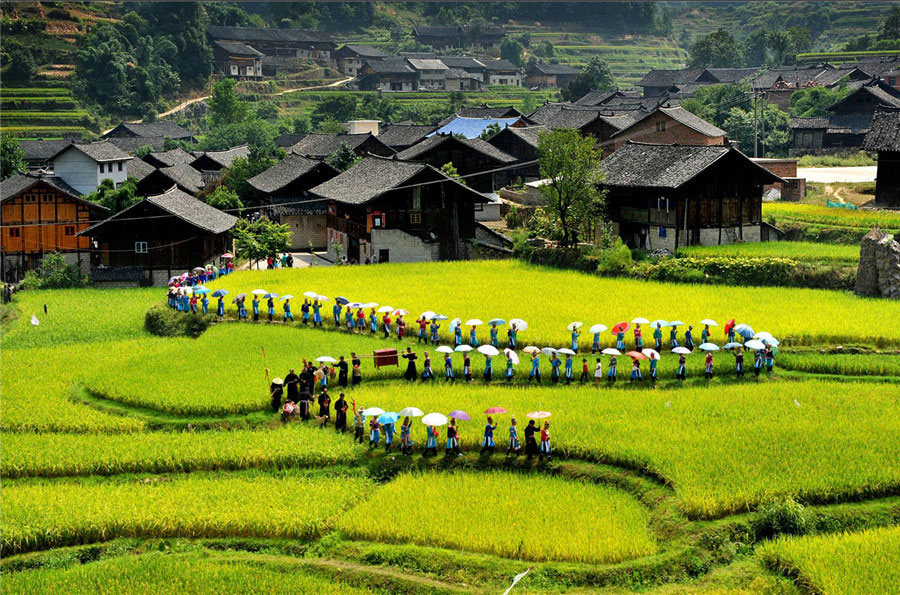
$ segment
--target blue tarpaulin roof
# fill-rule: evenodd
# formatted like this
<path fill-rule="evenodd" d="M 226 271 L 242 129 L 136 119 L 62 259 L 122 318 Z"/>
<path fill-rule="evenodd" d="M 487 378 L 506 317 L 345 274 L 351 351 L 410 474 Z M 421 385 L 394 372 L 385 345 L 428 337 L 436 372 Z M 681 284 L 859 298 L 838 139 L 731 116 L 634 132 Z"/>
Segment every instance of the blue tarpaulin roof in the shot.
<path fill-rule="evenodd" d="M 496 123 L 503 129 L 519 120 L 519 118 L 480 118 L 458 117 L 453 120 L 430 135 L 439 134 L 461 134 L 468 139 L 478 138 L 485 129 L 490 125 Z"/>

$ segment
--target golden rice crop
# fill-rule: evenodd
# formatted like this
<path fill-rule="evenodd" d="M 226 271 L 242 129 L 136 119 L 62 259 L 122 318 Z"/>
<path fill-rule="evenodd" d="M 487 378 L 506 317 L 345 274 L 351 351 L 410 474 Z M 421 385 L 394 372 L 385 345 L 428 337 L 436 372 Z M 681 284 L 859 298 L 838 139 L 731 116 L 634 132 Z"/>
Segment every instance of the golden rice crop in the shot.
<path fill-rule="evenodd" d="M 268 429 L 167 433 L 163 432 L 140 433 L 129 435 L 38 434 L 7 433 L 3 435 L 4 451 L 0 464 L 0 475 L 7 477 L 38 476 L 43 477 L 99 474 L 104 475 L 134 472 L 160 473 L 220 469 L 243 469 L 275 465 L 281 468 L 321 466 L 351 462 L 359 451 L 347 436 L 337 434 L 334 430 L 293 423 L 284 428 Z"/>
<path fill-rule="evenodd" d="M 797 538 L 782 538 L 762 546 L 757 552 L 761 559 L 771 568 L 796 577 L 799 584 L 812 592 L 840 595 L 887 593 L 895 593 L 900 582 L 900 526 L 866 530 L 858 533 L 809 536 Z"/>
<path fill-rule="evenodd" d="M 5 554 L 127 537 L 263 537 L 314 538 L 325 532 L 343 511 L 362 497 L 371 484 L 368 480 L 354 477 L 307 478 L 295 475 L 275 477 L 257 473 L 246 473 L 221 477 L 206 475 L 173 478 L 157 477 L 144 481 L 107 480 L 103 481 L 6 482 L 2 489 L 4 529 L 0 541 L 0 551 Z"/>
<path fill-rule="evenodd" d="M 647 528 L 650 513 L 631 496 L 613 488 L 563 479 L 498 472 L 475 473 L 458 472 L 430 472 L 400 476 L 342 518 L 336 527 L 356 538 L 399 543 L 413 543 L 495 554 L 506 557 L 539 561 L 558 560 L 592 563 L 611 563 L 656 553 L 656 545 Z"/>
<path fill-rule="evenodd" d="M 900 214 L 890 211 L 850 210 L 803 204 L 777 203 L 764 203 L 763 208 L 763 215 L 781 220 L 797 221 L 822 225 L 829 225 L 843 227 L 871 228 L 877 225 L 884 230 L 900 231 Z"/>
<path fill-rule="evenodd" d="M 809 373 L 846 375 L 853 376 L 900 376 L 900 356 L 880 354 L 832 354 L 810 353 L 780 353 L 777 359 L 778 366 L 788 369 Z"/>
<path fill-rule="evenodd" d="M 637 317 L 676 319 L 698 326 L 700 320 L 709 317 L 723 324 L 732 317 L 760 331 L 766 330 L 789 344 L 857 342 L 900 345 L 900 326 L 886 323 L 900 318 L 900 302 L 856 297 L 846 292 L 787 288 L 746 288 L 650 282 L 617 278 L 613 279 L 547 268 L 514 261 L 483 261 L 334 267 L 294 270 L 252 271 L 229 275 L 213 285 L 235 292 L 259 288 L 298 295 L 311 290 L 333 297 L 341 294 L 352 300 L 369 300 L 409 310 L 412 319 L 427 309 L 462 319 L 521 318 L 529 322 L 529 329 L 520 333 L 520 344 L 567 346 L 571 338 L 565 327 L 571 322 L 612 324 Z M 720 326 L 713 335 L 713 341 L 721 343 L 724 339 Z M 590 347 L 590 334 L 583 333 L 580 345 Z M 487 327 L 481 326 L 482 342 L 487 338 Z M 603 338 L 607 346 L 614 338 L 607 333 Z M 446 322 L 440 332 L 448 338 Z"/>
<path fill-rule="evenodd" d="M 254 557 L 235 554 L 228 558 L 178 554 L 149 553 L 138 555 L 128 555 L 96 562 L 60 568 L 45 568 L 4 574 L 3 590 L 12 593 L 27 594 L 65 593 L 72 595 L 92 595 L 98 593 L 126 593 L 130 595 L 155 595 L 159 593 L 217 593 L 328 594 L 351 595 L 371 592 L 352 587 L 336 581 L 295 571 L 286 572 L 280 567 L 272 568 Z"/>
<path fill-rule="evenodd" d="M 692 246 L 680 248 L 678 252 L 686 256 L 694 257 L 721 256 L 755 258 L 787 258 L 801 261 L 828 262 L 847 264 L 855 264 L 859 262 L 860 251 L 859 246 L 787 241 L 771 241 L 769 242 L 752 242 L 705 246 Z"/>
<path fill-rule="evenodd" d="M 467 410 L 474 421 L 461 423 L 461 438 L 464 449 L 478 448 L 482 436 L 485 408 L 502 405 L 520 420 L 520 438 L 529 411 L 550 410 L 553 444 L 558 453 L 644 469 L 671 482 L 686 514 L 697 517 L 715 517 L 751 509 L 769 495 L 790 494 L 813 501 L 830 501 L 853 496 L 894 492 L 900 485 L 900 468 L 894 463 L 900 448 L 900 393 L 893 386 L 863 383 L 809 381 L 793 383 L 741 384 L 718 390 L 691 387 L 642 391 L 609 391 L 561 387 L 500 389 L 480 386 L 439 386 L 429 390 L 411 386 L 365 387 L 356 394 L 359 401 L 391 411 L 410 406 L 446 414 L 455 409 Z M 509 416 L 499 416 L 498 444 L 505 443 Z M 419 446 L 424 441 L 424 425 L 415 423 L 413 438 Z"/>

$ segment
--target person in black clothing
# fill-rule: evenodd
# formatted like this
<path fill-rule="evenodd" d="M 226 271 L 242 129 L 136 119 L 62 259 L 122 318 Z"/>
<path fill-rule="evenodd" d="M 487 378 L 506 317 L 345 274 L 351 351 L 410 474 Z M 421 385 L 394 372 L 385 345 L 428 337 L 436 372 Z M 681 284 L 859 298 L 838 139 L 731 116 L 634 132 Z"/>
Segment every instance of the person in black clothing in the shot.
<path fill-rule="evenodd" d="M 268 322 L 272 322 L 274 317 L 274 302 L 272 298 L 267 299 Z"/>
<path fill-rule="evenodd" d="M 345 360 L 344 356 L 340 356 L 339 361 L 337 365 L 339 371 L 338 374 L 338 385 L 341 387 L 346 387 L 348 384 L 348 372 L 349 368 L 348 364 Z"/>
<path fill-rule="evenodd" d="M 348 407 L 344 393 L 340 393 L 339 398 L 335 403 L 335 430 L 342 433 L 346 431 L 347 419 L 347 411 Z"/>
<path fill-rule="evenodd" d="M 534 434 L 539 431 L 535 424 L 535 420 L 530 420 L 528 425 L 524 431 L 525 441 L 526 439 L 526 449 L 527 459 L 531 460 L 535 454 L 538 454 L 538 445 Z"/>
<path fill-rule="evenodd" d="M 311 397 L 309 393 L 304 390 L 300 394 L 298 401 L 299 405 L 301 419 L 304 421 L 308 421 L 310 418 L 310 405 Z"/>
<path fill-rule="evenodd" d="M 299 399 L 300 385 L 300 377 L 296 374 L 294 369 L 290 369 L 288 375 L 285 376 L 284 383 L 287 389 L 287 399 L 297 404 Z"/>
<path fill-rule="evenodd" d="M 417 355 L 408 347 L 406 353 L 402 357 L 408 360 L 407 368 L 405 374 L 405 379 L 408 381 L 414 381 L 418 378 L 416 363 Z"/>
<path fill-rule="evenodd" d="M 273 412 L 278 412 L 282 405 L 283 389 L 283 381 L 279 378 L 274 378 L 270 386 L 271 404 Z"/>
<path fill-rule="evenodd" d="M 318 418 L 321 422 L 322 427 L 327 426 L 327 422 L 330 417 L 330 405 L 331 401 L 326 388 L 323 388 L 318 398 L 319 412 Z"/>
<path fill-rule="evenodd" d="M 294 256 L 293 258 L 292 254 L 288 254 L 287 259 L 287 267 L 289 268 L 293 268 L 294 260 Z"/>

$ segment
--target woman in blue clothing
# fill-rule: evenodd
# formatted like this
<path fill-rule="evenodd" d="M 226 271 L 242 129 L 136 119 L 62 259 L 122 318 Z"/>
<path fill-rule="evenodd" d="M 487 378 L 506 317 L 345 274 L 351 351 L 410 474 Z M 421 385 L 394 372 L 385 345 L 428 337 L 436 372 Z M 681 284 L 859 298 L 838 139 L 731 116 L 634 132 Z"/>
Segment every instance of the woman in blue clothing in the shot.
<path fill-rule="evenodd" d="M 693 326 L 689 324 L 689 327 L 685 333 L 685 347 L 693 352 L 695 346 L 692 333 Z"/>
<path fill-rule="evenodd" d="M 592 342 L 591 353 L 593 354 L 600 351 L 600 333 L 593 333 Z"/>
<path fill-rule="evenodd" d="M 383 425 L 385 437 L 385 441 L 386 453 L 390 453 L 392 448 L 393 439 L 394 433 L 394 423 L 387 423 Z"/>
<path fill-rule="evenodd" d="M 735 325 L 731 325 L 729 328 L 728 333 L 728 341 L 729 343 L 736 342 L 735 337 L 735 328 L 734 330 Z"/>
<path fill-rule="evenodd" d="M 255 322 L 259 320 L 259 315 L 260 301 L 257 295 L 254 295 L 252 301 L 253 319 Z"/>
<path fill-rule="evenodd" d="M 380 440 L 380 425 L 376 418 L 373 418 L 370 422 L 370 438 L 369 449 L 371 450 L 377 447 Z"/>
<path fill-rule="evenodd" d="M 661 329 L 661 323 L 657 323 L 656 328 L 654 331 L 653 335 L 655 343 L 655 348 L 658 352 L 662 350 L 662 341 L 663 335 Z"/>
<path fill-rule="evenodd" d="M 354 327 L 353 313 L 351 309 L 347 307 L 345 314 L 345 324 L 348 332 L 352 332 Z"/>
<path fill-rule="evenodd" d="M 484 378 L 485 382 L 490 383 L 492 380 L 492 374 L 493 370 L 492 365 L 492 359 L 490 355 L 485 355 L 485 363 Z"/>
<path fill-rule="evenodd" d="M 293 317 L 290 304 L 289 299 L 285 299 L 283 305 L 283 322 L 289 320 L 293 323 Z"/>
<path fill-rule="evenodd" d="M 371 333 L 374 334 L 378 331 L 378 318 L 374 306 L 371 310 L 369 317 L 370 329 Z"/>
<path fill-rule="evenodd" d="M 220 320 L 225 318 L 225 311 L 224 298 L 220 296 L 217 302 L 217 316 Z"/>
<path fill-rule="evenodd" d="M 677 326 L 673 326 L 670 332 L 670 348 L 674 348 L 679 346 L 677 338 Z"/>
<path fill-rule="evenodd" d="M 473 325 L 469 333 L 469 345 L 473 347 L 478 347 L 479 343 L 477 339 L 477 326 Z"/>
<path fill-rule="evenodd" d="M 514 350 L 517 346 L 517 336 L 518 330 L 513 323 L 508 331 L 508 346 Z"/>
<path fill-rule="evenodd" d="M 658 379 L 658 369 L 657 371 L 658 360 L 654 359 L 650 359 L 649 366 L 650 374 L 650 378 L 652 382 L 656 382 Z"/>
<path fill-rule="evenodd" d="M 422 456 L 427 457 L 429 453 L 436 457 L 437 453 L 436 441 L 438 434 L 438 430 L 433 426 L 426 426 L 426 432 L 427 440 L 425 449 Z"/>
<path fill-rule="evenodd" d="M 462 343 L 462 336 L 461 325 L 456 325 L 454 332 L 454 345 L 459 347 Z"/>
<path fill-rule="evenodd" d="M 765 362 L 767 373 L 772 373 L 774 365 L 774 352 L 771 346 L 767 345 L 764 352 Z"/>
<path fill-rule="evenodd" d="M 608 368 L 607 377 L 608 382 L 614 383 L 617 379 L 617 359 L 615 355 L 611 355 L 609 364 Z"/>
<path fill-rule="evenodd" d="M 511 454 L 518 457 L 521 447 L 518 437 L 517 422 L 515 418 L 511 418 L 511 425 L 509 429 L 509 441 L 507 451 L 507 457 Z"/>
<path fill-rule="evenodd" d="M 239 320 L 247 320 L 247 312 L 245 304 L 245 298 L 240 298 L 237 303 L 238 307 L 238 314 Z"/>
<path fill-rule="evenodd" d="M 318 300 L 315 300 L 312 305 L 313 311 L 313 320 L 314 326 L 322 327 L 321 306 Z"/>
<path fill-rule="evenodd" d="M 428 380 L 435 381 L 434 373 L 432 367 L 432 362 L 429 354 L 426 350 L 424 353 L 424 363 L 423 367 L 422 380 Z"/>
<path fill-rule="evenodd" d="M 455 378 L 452 365 L 452 360 L 451 355 L 448 353 L 444 355 L 445 375 L 445 382 L 449 380 L 450 381 L 455 382 Z"/>
<path fill-rule="evenodd" d="M 440 326 L 436 321 L 432 321 L 430 325 L 430 330 L 431 340 L 433 344 L 437 345 L 439 341 L 438 333 Z"/>
<path fill-rule="evenodd" d="M 570 384 L 573 378 L 573 365 L 574 361 L 571 355 L 567 353 L 565 363 L 565 372 L 566 384 Z"/>
<path fill-rule="evenodd" d="M 625 337 L 624 331 L 620 329 L 616 334 L 616 349 L 623 351 L 625 350 L 624 335 Z"/>
<path fill-rule="evenodd" d="M 679 364 L 676 373 L 676 378 L 682 381 L 686 379 L 686 358 L 684 354 L 679 354 Z"/>
<path fill-rule="evenodd" d="M 560 378 L 560 369 L 562 362 L 558 357 L 555 352 L 551 357 L 551 381 L 554 383 L 558 383 Z"/>
<path fill-rule="evenodd" d="M 536 380 L 539 385 L 541 382 L 541 377 L 539 357 L 538 354 L 533 354 L 531 362 L 531 369 L 529 375 L 529 384 L 532 380 Z"/>
<path fill-rule="evenodd" d="M 494 424 L 492 418 L 488 417 L 484 432 L 484 436 L 482 442 L 482 446 L 481 453 L 493 454 L 495 446 L 494 435 L 494 431 L 497 429 L 498 425 Z"/>
<path fill-rule="evenodd" d="M 273 298 L 268 298 L 267 302 L 268 320 L 270 322 L 272 322 L 275 314 L 275 310 Z"/>
<path fill-rule="evenodd" d="M 335 326 L 339 326 L 341 322 L 341 315 L 342 307 L 340 303 L 336 303 L 333 307 L 333 317 Z"/>
<path fill-rule="evenodd" d="M 204 315 L 208 314 L 209 306 L 209 302 L 208 295 L 204 294 L 201 301 L 202 311 Z"/>
<path fill-rule="evenodd" d="M 173 309 L 176 307 L 175 299 L 176 295 L 175 290 L 171 289 L 170 287 L 167 296 L 167 298 L 168 306 Z"/>
<path fill-rule="evenodd" d="M 630 378 L 631 382 L 637 381 L 642 382 L 643 378 L 640 368 L 640 358 L 633 358 L 633 365 Z"/>
<path fill-rule="evenodd" d="M 301 305 L 302 321 L 304 325 L 308 325 L 310 318 L 310 305 L 308 299 L 305 298 L 303 304 Z"/>
<path fill-rule="evenodd" d="M 578 347 L 578 340 L 581 334 L 577 329 L 573 329 L 571 333 L 571 349 L 577 353 L 579 348 Z"/>
<path fill-rule="evenodd" d="M 511 382 L 513 378 L 514 372 L 514 366 L 511 354 L 507 354 L 506 361 L 506 366 L 505 375 L 507 382 Z"/>
<path fill-rule="evenodd" d="M 467 351 L 464 355 L 463 370 L 464 378 L 466 382 L 471 382 L 473 377 L 471 367 L 471 359 Z"/>
<path fill-rule="evenodd" d="M 704 327 L 701 334 L 701 344 L 703 344 L 709 342 L 710 334 L 710 328 L 708 324 L 704 326 Z"/>
<path fill-rule="evenodd" d="M 492 323 L 490 329 L 490 344 L 496 348 L 499 347 L 497 323 Z"/>

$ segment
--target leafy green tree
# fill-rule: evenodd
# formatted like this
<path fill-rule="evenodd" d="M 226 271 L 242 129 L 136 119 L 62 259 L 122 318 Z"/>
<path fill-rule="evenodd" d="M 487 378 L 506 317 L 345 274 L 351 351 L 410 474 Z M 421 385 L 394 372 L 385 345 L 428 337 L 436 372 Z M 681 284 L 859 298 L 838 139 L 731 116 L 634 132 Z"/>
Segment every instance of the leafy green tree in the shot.
<path fill-rule="evenodd" d="M 273 102 L 268 100 L 264 100 L 255 103 L 254 108 L 254 112 L 257 118 L 268 121 L 274 121 L 278 120 L 278 106 Z"/>
<path fill-rule="evenodd" d="M 763 66 L 767 63 L 768 55 L 768 34 L 766 30 L 762 28 L 757 28 L 745 38 L 742 44 L 742 49 L 746 65 L 754 67 L 759 66 Z"/>
<path fill-rule="evenodd" d="M 457 168 L 453 164 L 451 161 L 442 165 L 440 169 L 441 173 L 452 179 L 464 184 L 466 183 L 459 173 Z"/>
<path fill-rule="evenodd" d="M 828 114 L 827 108 L 847 96 L 852 91 L 844 85 L 831 89 L 820 86 L 807 87 L 796 91 L 791 97 L 789 109 L 792 116 L 799 117 L 822 117 Z"/>
<path fill-rule="evenodd" d="M 388 97 L 381 97 L 373 94 L 365 96 L 356 111 L 356 118 L 361 119 L 376 119 L 382 122 L 391 122 L 396 114 L 398 107 L 396 102 Z"/>
<path fill-rule="evenodd" d="M 215 83 L 211 96 L 207 102 L 211 127 L 215 128 L 227 125 L 237 124 L 245 121 L 249 112 L 247 104 L 236 95 L 235 88 L 235 79 L 227 78 Z"/>
<path fill-rule="evenodd" d="M 339 171 L 344 172 L 361 160 L 361 157 L 357 155 L 349 145 L 341 141 L 340 147 L 326 159 L 327 163 Z"/>
<path fill-rule="evenodd" d="M 694 96 L 681 102 L 681 107 L 708 121 L 720 126 L 729 115 L 732 107 L 749 110 L 751 105 L 751 89 L 749 83 L 710 85 L 698 88 Z"/>
<path fill-rule="evenodd" d="M 170 62 L 179 78 L 192 86 L 199 86 L 205 84 L 212 72 L 213 52 L 207 41 L 206 27 L 208 23 L 205 5 L 200 3 L 143 2 L 134 4 L 135 10 L 147 23 L 147 30 L 138 33 L 167 39 L 177 49 Z"/>
<path fill-rule="evenodd" d="M 153 146 L 149 144 L 145 144 L 137 148 L 134 152 L 134 156 L 140 159 L 143 159 L 149 155 L 154 150 Z"/>
<path fill-rule="evenodd" d="M 774 66 L 779 66 L 793 63 L 795 60 L 791 38 L 788 32 L 783 30 L 779 31 L 772 31 L 767 36 L 767 41 L 770 52 L 770 64 Z"/>
<path fill-rule="evenodd" d="M 539 43 L 533 49 L 533 54 L 537 56 L 549 58 L 553 57 L 555 54 L 555 50 L 554 46 L 552 42 L 548 40 L 544 40 Z"/>
<path fill-rule="evenodd" d="M 106 178 L 101 181 L 96 190 L 88 194 L 85 199 L 98 204 L 110 210 L 111 213 L 117 213 L 133 205 L 142 199 L 136 195 L 136 186 L 137 182 L 134 178 L 130 177 L 117 189 L 112 179 Z"/>
<path fill-rule="evenodd" d="M 484 129 L 480 135 L 480 139 L 484 140 L 488 140 L 501 131 L 501 126 L 495 122 L 490 124 Z"/>
<path fill-rule="evenodd" d="M 740 48 L 731 33 L 723 28 L 719 29 L 692 42 L 689 48 L 690 59 L 689 66 L 695 68 L 714 67 L 718 68 L 729 67 L 739 67 L 745 62 Z"/>
<path fill-rule="evenodd" d="M 353 118 L 357 109 L 357 97 L 349 93 L 338 93 L 340 94 L 330 95 L 323 100 L 317 103 L 312 113 L 311 119 L 314 126 L 318 126 L 323 120 L 332 119 L 339 122 L 345 122 Z"/>
<path fill-rule="evenodd" d="M 277 135 L 277 129 L 273 124 L 259 119 L 251 118 L 242 122 L 220 126 L 212 129 L 204 136 L 197 148 L 204 150 L 225 150 L 229 148 L 245 144 L 249 146 L 252 158 L 263 158 L 272 155 L 276 147 L 274 140 Z"/>
<path fill-rule="evenodd" d="M 597 187 L 604 177 L 600 164 L 601 150 L 597 148 L 595 138 L 589 134 L 586 138 L 574 129 L 558 129 L 539 134 L 538 157 L 541 178 L 549 181 L 539 189 L 548 199 L 547 211 L 561 231 L 560 247 L 576 245 L 580 238 L 590 238 L 596 223 L 605 219 L 605 208 L 603 196 Z"/>
<path fill-rule="evenodd" d="M 245 219 L 238 219 L 233 231 L 236 251 L 238 256 L 254 260 L 260 260 L 279 253 L 287 251 L 290 246 L 292 233 L 289 229 L 288 225 L 275 223 L 265 217 L 261 217 L 251 222 Z"/>
<path fill-rule="evenodd" d="M 532 113 L 537 107 L 538 103 L 533 93 L 529 91 L 525 95 L 522 101 L 520 109 L 522 113 L 527 115 Z"/>
<path fill-rule="evenodd" d="M 67 264 L 64 256 L 58 252 L 50 252 L 43 256 L 39 269 L 27 271 L 22 284 L 23 288 L 30 289 L 62 289 L 87 286 L 87 278 L 81 275 L 79 270 L 76 266 Z"/>
<path fill-rule="evenodd" d="M 523 56 L 523 47 L 521 42 L 512 37 L 507 36 L 502 39 L 500 46 L 500 57 L 509 61 L 518 67 L 522 67 L 524 65 Z"/>
<path fill-rule="evenodd" d="M 896 40 L 900 39 L 900 6 L 895 5 L 887 17 L 882 23 L 878 32 L 878 40 Z"/>
<path fill-rule="evenodd" d="M 612 90 L 616 88 L 615 80 L 607 63 L 598 56 L 593 56 L 588 61 L 583 70 L 578 74 L 574 80 L 559 91 L 564 101 L 576 101 L 592 90 Z"/>
<path fill-rule="evenodd" d="M 37 71 L 35 60 L 31 52 L 27 49 L 10 51 L 10 64 L 6 72 L 6 76 L 11 80 L 19 82 L 28 82 L 33 78 Z"/>
<path fill-rule="evenodd" d="M 9 133 L 3 132 L 0 136 L 0 171 L 0 179 L 4 180 L 14 175 L 20 171 L 25 171 L 27 167 L 24 161 L 25 152 L 20 146 L 18 140 Z"/>
<path fill-rule="evenodd" d="M 316 132 L 320 133 L 335 134 L 340 134 L 346 132 L 344 125 L 340 122 L 332 118 L 328 118 L 321 121 L 315 128 Z"/>
<path fill-rule="evenodd" d="M 246 181 L 276 164 L 275 160 L 268 157 L 262 157 L 254 158 L 251 154 L 251 158 L 239 158 L 234 160 L 221 179 L 221 185 L 237 194 L 243 206 L 255 204 L 258 199 L 257 191 Z"/>
<path fill-rule="evenodd" d="M 231 190 L 226 186 L 221 184 L 216 186 L 214 190 L 207 194 L 201 193 L 200 198 L 210 205 L 220 210 L 227 211 L 233 211 L 244 207 L 236 192 Z"/>
<path fill-rule="evenodd" d="M 759 155 L 778 157 L 787 156 L 791 143 L 789 131 L 790 116 L 772 104 L 766 104 L 764 112 L 765 126 L 759 124 L 758 129 L 760 145 Z M 754 144 L 754 119 L 752 109 L 748 111 L 738 108 L 732 108 L 729 115 L 722 124 L 722 128 L 726 131 L 729 138 L 738 142 L 740 149 L 745 153 L 752 156 Z"/>

